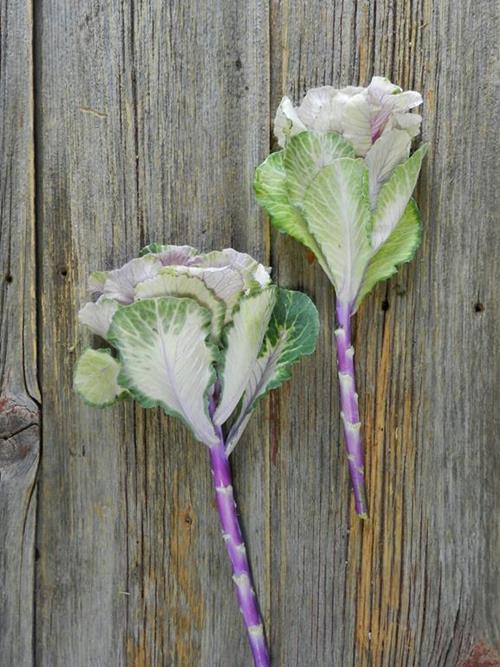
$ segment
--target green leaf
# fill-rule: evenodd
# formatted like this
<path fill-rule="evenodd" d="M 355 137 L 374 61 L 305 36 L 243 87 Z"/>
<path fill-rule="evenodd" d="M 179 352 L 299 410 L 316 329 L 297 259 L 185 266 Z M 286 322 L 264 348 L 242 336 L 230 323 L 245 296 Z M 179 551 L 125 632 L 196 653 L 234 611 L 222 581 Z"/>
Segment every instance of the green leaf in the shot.
<path fill-rule="evenodd" d="M 108 331 L 113 315 L 120 306 L 115 300 L 104 297 L 100 297 L 96 302 L 89 302 L 79 311 L 78 316 L 79 321 L 90 329 L 93 333 L 106 339 Z"/>
<path fill-rule="evenodd" d="M 374 250 L 381 246 L 401 219 L 416 185 L 422 162 L 428 147 L 424 145 L 417 150 L 407 161 L 395 168 L 390 178 L 381 188 L 378 195 L 376 207 L 373 213 L 371 236 L 371 244 Z"/>
<path fill-rule="evenodd" d="M 88 282 L 89 290 L 91 292 L 102 292 L 105 282 L 107 278 L 107 271 L 95 271 L 90 274 Z"/>
<path fill-rule="evenodd" d="M 365 296 L 373 289 L 374 285 L 380 281 L 385 280 L 398 271 L 396 267 L 411 260 L 420 244 L 421 236 L 419 211 L 415 201 L 411 199 L 402 217 L 397 224 L 386 241 L 379 248 L 372 258 L 367 268 L 355 305 L 356 311 Z"/>
<path fill-rule="evenodd" d="M 382 186 L 390 177 L 397 166 L 408 159 L 410 153 L 411 143 L 411 138 L 405 130 L 392 129 L 385 132 L 375 142 L 365 156 L 365 160 L 369 173 L 369 183 L 370 203 L 372 210 L 376 207 L 379 191 Z"/>
<path fill-rule="evenodd" d="M 273 225 L 282 232 L 290 235 L 309 248 L 314 252 L 318 249 L 317 245 L 307 229 L 306 224 L 300 212 L 290 204 L 286 182 L 286 172 L 283 165 L 284 151 L 280 151 L 270 155 L 256 170 L 254 182 L 254 188 L 258 202 L 268 213 L 272 219 Z"/>
<path fill-rule="evenodd" d="M 193 256 L 198 254 L 198 250 L 190 246 L 184 245 L 185 246 L 167 245 L 156 243 L 152 243 L 140 249 L 139 258 L 149 254 L 162 255 L 173 254 L 171 255 L 179 254 L 183 256 Z"/>
<path fill-rule="evenodd" d="M 214 417 L 215 424 L 221 425 L 229 418 L 240 400 L 247 385 L 248 381 L 262 344 L 276 300 L 276 286 L 270 286 L 243 296 L 233 314 L 232 321 L 225 328 L 223 333 L 224 351 L 219 374 L 221 385 L 221 394 Z"/>
<path fill-rule="evenodd" d="M 149 254 L 155 254 L 163 252 L 167 250 L 168 246 L 162 244 L 156 243 L 151 243 L 142 248 L 139 253 L 139 258 Z"/>
<path fill-rule="evenodd" d="M 211 330 L 212 338 L 216 341 L 220 336 L 224 320 L 226 307 L 224 302 L 215 295 L 200 278 L 191 276 L 186 273 L 176 273 L 175 267 L 167 267 L 161 270 L 154 278 L 141 283 L 136 286 L 136 299 L 140 299 L 165 296 L 188 297 L 194 300 L 212 313 Z"/>
<path fill-rule="evenodd" d="M 89 348 L 82 353 L 76 365 L 73 385 L 75 390 L 87 404 L 96 407 L 106 407 L 111 405 L 118 399 L 128 393 L 118 384 L 118 377 L 120 370 L 120 363 L 112 356 L 110 349 L 99 349 L 95 350 Z"/>
<path fill-rule="evenodd" d="M 326 260 L 339 299 L 346 303 L 352 302 L 356 296 L 372 252 L 368 237 L 368 231 L 371 217 L 368 193 L 368 171 L 362 159 L 339 158 L 330 165 L 323 168 L 314 179 L 306 192 L 304 200 L 304 211 L 309 230 L 317 241 Z"/>
<path fill-rule="evenodd" d="M 314 352 L 319 329 L 319 320 L 317 311 L 312 301 L 303 293 L 279 288 L 276 304 L 273 310 L 264 341 L 258 358 L 254 364 L 242 399 L 239 415 L 228 436 L 226 444 L 228 454 L 234 449 L 259 399 L 272 389 L 277 388 L 291 376 L 290 367 L 303 356 Z"/>
<path fill-rule="evenodd" d="M 208 445 L 214 445 L 219 442 L 208 414 L 208 393 L 215 380 L 214 362 L 217 356 L 216 347 L 207 342 L 211 324 L 211 312 L 190 298 L 159 297 L 142 300 L 118 310 L 114 316 L 108 334 L 108 340 L 118 349 L 122 366 L 119 381 L 143 407 L 161 406 L 167 414 L 180 417 L 192 430 L 196 438 Z"/>
<path fill-rule="evenodd" d="M 331 164 L 338 158 L 348 157 L 355 158 L 353 147 L 336 133 L 327 133 L 303 132 L 290 139 L 284 151 L 283 164 L 286 174 L 286 186 L 290 204 L 302 209 L 305 193 L 312 181 L 322 168 Z"/>
<path fill-rule="evenodd" d="M 254 184 L 257 201 L 269 214 L 272 223 L 281 233 L 285 233 L 294 238 L 312 251 L 325 272 L 332 279 L 321 251 L 315 240 L 308 230 L 306 222 L 300 210 L 290 204 L 286 180 L 287 176 L 283 164 L 285 150 L 271 154 L 256 170 Z"/>
<path fill-rule="evenodd" d="M 175 267 L 176 272 L 185 272 L 200 279 L 214 292 L 215 296 L 225 303 L 225 314 L 224 323 L 230 322 L 233 311 L 243 293 L 253 288 L 263 286 L 271 281 L 268 271 L 258 262 L 247 254 L 238 252 L 231 248 L 220 251 L 215 251 L 196 257 L 196 265 Z"/>
<path fill-rule="evenodd" d="M 153 255 L 145 255 L 147 256 L 132 259 L 120 268 L 108 272 L 105 284 L 103 290 L 103 298 L 114 300 L 121 304 L 129 304 L 133 302 L 135 298 L 135 289 L 136 285 L 148 279 L 153 278 L 162 267 L 162 263 Z"/>

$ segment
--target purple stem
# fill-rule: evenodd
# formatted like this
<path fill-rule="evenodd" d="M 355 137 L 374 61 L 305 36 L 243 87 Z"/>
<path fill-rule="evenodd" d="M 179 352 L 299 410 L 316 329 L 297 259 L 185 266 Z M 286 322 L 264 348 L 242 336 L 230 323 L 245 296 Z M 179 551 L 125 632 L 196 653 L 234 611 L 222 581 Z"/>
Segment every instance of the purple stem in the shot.
<path fill-rule="evenodd" d="M 255 667 L 270 667 L 270 659 L 263 628 L 263 624 L 253 586 L 252 576 L 242 533 L 237 514 L 233 491 L 231 469 L 225 449 L 224 439 L 221 428 L 215 427 L 220 439 L 219 445 L 209 447 L 211 469 L 216 495 L 216 503 L 225 544 L 231 563 L 236 593 L 254 660 Z"/>
<path fill-rule="evenodd" d="M 344 427 L 345 440 L 350 474 L 355 500 L 355 509 L 360 518 L 367 519 L 367 507 L 364 468 L 364 456 L 361 435 L 361 427 L 355 381 L 354 360 L 354 349 L 351 342 L 351 332 L 350 321 L 352 314 L 351 306 L 337 300 L 336 309 L 338 327 L 335 331 L 335 335 L 337 351 L 337 361 L 340 390 L 341 415 Z"/>

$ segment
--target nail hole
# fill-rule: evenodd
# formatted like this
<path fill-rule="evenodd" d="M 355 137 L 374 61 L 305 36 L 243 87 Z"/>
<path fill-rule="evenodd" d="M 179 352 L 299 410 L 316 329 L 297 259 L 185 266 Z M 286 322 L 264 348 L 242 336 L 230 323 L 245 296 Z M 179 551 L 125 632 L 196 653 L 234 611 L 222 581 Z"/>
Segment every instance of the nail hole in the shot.
<path fill-rule="evenodd" d="M 484 310 L 484 306 L 481 302 L 477 302 L 474 307 L 475 312 L 478 313 L 483 312 Z"/>
<path fill-rule="evenodd" d="M 388 311 L 389 307 L 389 301 L 386 299 L 385 298 L 382 302 L 381 307 L 384 312 Z"/>
<path fill-rule="evenodd" d="M 10 284 L 11 283 L 13 282 L 13 278 L 11 274 L 9 274 L 5 276 L 5 281 Z"/>
<path fill-rule="evenodd" d="M 64 269 L 61 269 L 60 274 L 62 277 L 66 277 L 68 274 L 68 272 L 66 268 L 62 268 Z"/>
<path fill-rule="evenodd" d="M 194 522 L 193 521 L 192 517 L 188 514 L 186 514 L 184 518 L 185 523 L 189 525 L 190 525 Z"/>

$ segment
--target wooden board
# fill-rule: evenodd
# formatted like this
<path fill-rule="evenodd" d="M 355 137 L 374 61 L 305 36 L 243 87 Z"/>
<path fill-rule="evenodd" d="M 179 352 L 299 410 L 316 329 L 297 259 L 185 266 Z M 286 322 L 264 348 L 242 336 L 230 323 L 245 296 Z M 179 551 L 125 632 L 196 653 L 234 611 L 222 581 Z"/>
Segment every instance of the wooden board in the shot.
<path fill-rule="evenodd" d="M 24 667 L 32 664 L 34 633 L 34 580 L 36 496 L 36 476 L 39 459 L 39 409 L 40 399 L 37 377 L 37 327 L 35 219 L 32 38 L 33 28 L 30 3 L 0 0 L 0 305 L 0 663 Z"/>
<path fill-rule="evenodd" d="M 367 84 L 373 74 L 383 73 L 406 88 L 423 91 L 423 139 L 431 144 L 417 193 L 424 224 L 423 244 L 414 261 L 388 283 L 379 285 L 360 310 L 356 326 L 356 361 L 367 455 L 370 519 L 365 525 L 354 519 L 343 455 L 338 450 L 340 423 L 336 387 L 330 388 L 335 369 L 331 327 L 325 326 L 314 365 L 307 364 L 305 379 L 297 379 L 277 397 L 280 418 L 279 465 L 274 475 L 279 549 L 273 553 L 274 572 L 281 574 L 281 584 L 272 599 L 273 641 L 279 665 L 375 665 L 379 666 L 444 665 L 455 667 L 475 642 L 494 643 L 500 636 L 494 616 L 498 545 L 496 538 L 494 464 L 495 456 L 493 331 L 499 269 L 491 251 L 498 237 L 493 226 L 498 203 L 495 191 L 493 133 L 496 94 L 493 79 L 493 7 L 488 3 L 381 3 L 273 3 L 272 108 L 286 92 L 299 99 L 308 87 L 331 82 L 336 85 Z M 334 301 L 331 287 L 317 266 L 308 266 L 302 249 L 287 238 L 274 242 L 272 259 L 281 283 L 307 289 L 319 306 L 322 323 L 332 323 Z M 304 402 L 303 386 L 311 388 Z"/>
<path fill-rule="evenodd" d="M 121 265 L 148 242 L 190 243 L 204 250 L 232 245 L 270 263 L 280 284 L 304 289 L 316 302 L 323 323 L 317 353 L 296 366 L 292 381 L 261 404 L 233 457 L 236 490 L 275 664 L 284 667 L 455 667 L 491 654 L 499 636 L 494 606 L 498 591 L 495 473 L 494 387 L 495 285 L 498 281 L 495 158 L 497 95 L 494 86 L 494 6 L 488 2 L 296 1 L 130 3 L 98 0 L 36 2 L 1 0 L 1 159 L 2 355 L 2 436 L 0 458 L 0 653 L 10 664 L 60 667 L 236 667 L 251 665 L 212 499 L 206 452 L 177 421 L 126 404 L 99 412 L 86 407 L 71 393 L 72 371 L 79 352 L 93 340 L 77 324 L 76 311 L 84 299 L 88 271 Z M 424 220 L 424 239 L 415 261 L 372 294 L 359 312 L 355 328 L 357 371 L 367 453 L 370 520 L 362 525 L 354 516 L 341 440 L 332 338 L 334 290 L 296 242 L 271 232 L 251 193 L 253 170 L 271 149 L 271 117 L 283 93 L 299 99 L 309 86 L 366 84 L 375 72 L 424 93 L 424 139 L 431 144 L 417 193 Z M 36 494 L 38 396 L 37 371 L 42 391 L 42 454 Z"/>
<path fill-rule="evenodd" d="M 37 20 L 47 50 L 38 73 L 40 141 L 41 216 L 44 268 L 41 288 L 44 347 L 58 351 L 44 360 L 44 450 L 40 494 L 39 560 L 37 623 L 37 653 L 39 665 L 208 665 L 243 664 L 249 658 L 213 502 L 206 450 L 194 442 L 179 422 L 129 406 L 94 412 L 72 396 L 71 379 L 75 359 L 89 339 L 76 325 L 76 308 L 85 298 L 86 274 L 95 267 L 111 268 L 134 256 L 148 242 L 188 243 L 206 249 L 232 245 L 266 259 L 266 238 L 251 191 L 252 168 L 267 151 L 268 81 L 260 72 L 267 70 L 267 13 L 263 4 L 249 3 L 243 12 L 227 2 L 213 8 L 203 4 L 135 4 L 83 2 L 76 7 L 62 1 L 43 6 Z M 264 527 L 269 513 L 266 425 L 256 420 L 236 461 L 238 493 L 248 534 L 252 536 L 252 561 L 264 602 L 269 593 Z"/>

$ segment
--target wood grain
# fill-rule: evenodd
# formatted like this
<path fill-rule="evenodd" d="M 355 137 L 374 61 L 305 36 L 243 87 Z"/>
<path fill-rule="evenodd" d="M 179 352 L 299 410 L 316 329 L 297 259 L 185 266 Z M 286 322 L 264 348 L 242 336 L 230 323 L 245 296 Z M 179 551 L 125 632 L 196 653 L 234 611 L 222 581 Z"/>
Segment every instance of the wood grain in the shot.
<path fill-rule="evenodd" d="M 271 256 L 281 283 L 306 289 L 316 301 L 324 327 L 314 366 L 307 365 L 307 375 L 278 396 L 281 456 L 275 480 L 274 506 L 279 546 L 273 552 L 273 571 L 281 575 L 279 590 L 273 593 L 273 641 L 279 665 L 455 666 L 474 640 L 497 641 L 500 635 L 494 613 L 498 576 L 494 555 L 498 548 L 494 485 L 494 363 L 491 359 L 498 269 L 490 250 L 498 238 L 493 221 L 499 205 L 494 182 L 495 154 L 493 132 L 496 93 L 493 75 L 493 8 L 489 3 L 421 2 L 272 3 L 272 107 L 285 92 L 298 100 L 309 86 L 367 84 L 372 74 L 383 74 L 405 87 L 423 91 L 423 139 L 431 144 L 417 194 L 424 221 L 424 241 L 415 261 L 370 296 L 357 317 L 356 353 L 361 409 L 367 453 L 370 519 L 365 525 L 356 520 L 347 494 L 348 482 L 341 441 L 332 339 L 333 291 L 317 266 L 308 266 L 302 249 L 288 239 L 275 237 Z"/>
<path fill-rule="evenodd" d="M 236 493 L 276 667 L 452 667 L 494 655 L 498 636 L 498 495 L 495 491 L 495 340 L 498 299 L 496 151 L 495 10 L 492 2 L 360 0 L 277 0 L 160 2 L 0 0 L 1 230 L 0 577 L 0 664 L 45 667 L 240 667 L 251 665 L 213 503 L 206 451 L 173 419 L 126 404 L 103 411 L 89 409 L 71 393 L 72 373 L 77 355 L 94 340 L 79 328 L 76 317 L 90 269 L 118 267 L 149 242 L 189 243 L 205 250 L 233 245 L 271 264 L 281 285 L 304 289 L 318 304 L 322 325 L 317 353 L 296 366 L 292 380 L 260 405 L 233 458 Z M 299 100 L 307 88 L 322 84 L 367 84 L 373 74 L 385 74 L 405 87 L 423 91 L 424 139 L 431 144 L 417 193 L 424 220 L 423 243 L 414 262 L 366 299 L 355 325 L 357 372 L 367 456 L 370 520 L 363 524 L 354 516 L 341 437 L 333 347 L 334 294 L 326 278 L 297 243 L 272 232 L 255 203 L 251 187 L 253 171 L 271 149 L 271 117 L 283 93 Z M 42 392 L 42 458 L 35 492 L 38 448 L 38 373 Z"/>
<path fill-rule="evenodd" d="M 23 667 L 32 665 L 34 629 L 34 587 L 36 476 L 39 458 L 39 394 L 37 381 L 36 286 L 36 268 L 34 194 L 32 17 L 30 2 L 11 3 L 1 0 L 0 6 L 0 115 L 2 126 L 0 132 L 0 654 L 2 664 Z"/>
<path fill-rule="evenodd" d="M 44 347 L 58 351 L 43 361 L 44 405 L 44 455 L 40 493 L 37 665 L 211 665 L 246 664 L 248 653 L 212 498 L 207 452 L 174 420 L 129 406 L 98 413 L 72 397 L 71 380 L 74 360 L 89 339 L 76 325 L 76 306 L 84 300 L 86 274 L 93 268 L 118 266 L 135 255 L 147 242 L 190 243 L 204 250 L 233 245 L 267 261 L 266 238 L 251 191 L 252 167 L 265 155 L 268 146 L 267 7 L 260 2 L 248 2 L 243 10 L 230 3 L 131 3 L 86 1 L 74 6 L 60 0 L 42 5 L 37 27 L 42 37 L 42 58 L 37 80 L 41 98 L 38 115 L 40 142 L 40 214 L 44 267 L 41 289 Z M 264 535 L 269 501 L 266 486 L 267 427 L 256 420 L 235 460 L 238 495 L 251 544 L 252 566 L 265 605 L 270 583 L 263 578 L 270 558 Z"/>

